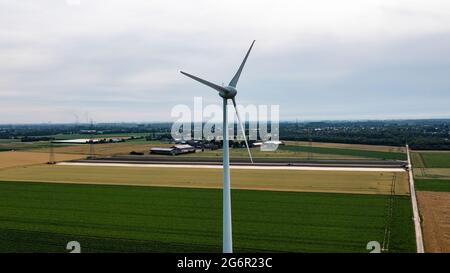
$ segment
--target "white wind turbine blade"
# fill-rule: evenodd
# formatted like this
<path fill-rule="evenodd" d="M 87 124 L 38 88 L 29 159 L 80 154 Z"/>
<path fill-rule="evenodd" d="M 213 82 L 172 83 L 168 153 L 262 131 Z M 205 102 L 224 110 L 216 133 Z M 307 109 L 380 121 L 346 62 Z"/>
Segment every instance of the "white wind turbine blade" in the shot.
<path fill-rule="evenodd" d="M 223 87 L 210 82 L 195 76 L 182 71 L 180 71 L 180 73 L 197 81 L 214 89 L 220 92 L 220 91 L 228 93 L 227 92 L 229 91 Z"/>
<path fill-rule="evenodd" d="M 245 143 L 250 159 L 252 164 L 253 164 L 253 160 L 249 146 L 246 138 L 245 129 L 241 121 L 240 115 L 237 108 L 235 100 L 235 98 L 232 99 L 232 100 L 234 107 L 238 120 L 239 123 L 241 128 Z"/>
<path fill-rule="evenodd" d="M 255 42 L 255 40 L 254 40 L 251 45 L 244 59 L 235 75 L 231 81 L 230 80 L 229 86 L 234 87 L 236 87 L 241 73 L 248 57 L 253 46 Z"/>

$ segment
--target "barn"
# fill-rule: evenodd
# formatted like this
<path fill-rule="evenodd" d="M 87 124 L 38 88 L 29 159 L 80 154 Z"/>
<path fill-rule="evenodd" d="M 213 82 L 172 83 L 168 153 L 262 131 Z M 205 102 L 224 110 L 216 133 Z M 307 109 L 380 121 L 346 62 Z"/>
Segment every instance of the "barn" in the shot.
<path fill-rule="evenodd" d="M 195 152 L 195 148 L 193 146 L 186 144 L 178 144 L 168 148 L 151 148 L 150 151 L 151 154 L 172 155 L 176 155 Z"/>

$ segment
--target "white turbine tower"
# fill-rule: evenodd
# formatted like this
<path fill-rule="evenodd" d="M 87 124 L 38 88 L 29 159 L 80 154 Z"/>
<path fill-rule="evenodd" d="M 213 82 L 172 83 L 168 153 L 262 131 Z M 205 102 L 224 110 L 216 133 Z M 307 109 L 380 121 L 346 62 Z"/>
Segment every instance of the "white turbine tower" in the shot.
<path fill-rule="evenodd" d="M 231 99 L 239 122 L 249 156 L 252 163 L 253 161 L 245 134 L 245 130 L 240 118 L 236 105 L 235 97 L 237 93 L 236 87 L 241 73 L 255 41 L 253 41 L 238 70 L 226 88 L 184 72 L 180 71 L 183 74 L 218 91 L 219 96 L 223 98 L 223 253 L 232 253 L 233 246 L 232 245 L 232 232 L 231 209 L 230 177 L 229 162 L 228 128 L 227 111 L 227 104 L 229 99 Z"/>

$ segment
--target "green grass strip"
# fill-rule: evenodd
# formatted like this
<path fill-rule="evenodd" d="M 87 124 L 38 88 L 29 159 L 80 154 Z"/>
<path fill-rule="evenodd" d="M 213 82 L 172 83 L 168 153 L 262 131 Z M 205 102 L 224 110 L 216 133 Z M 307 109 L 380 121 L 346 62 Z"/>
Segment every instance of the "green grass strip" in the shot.
<path fill-rule="evenodd" d="M 450 192 L 450 180 L 434 179 L 415 179 L 415 186 L 418 191 L 427 191 L 446 192 Z"/>
<path fill-rule="evenodd" d="M 287 146 L 282 146 L 278 147 L 282 150 L 295 151 L 311 152 L 312 153 L 327 154 L 346 155 L 350 156 L 370 158 L 383 159 L 406 160 L 406 153 L 390 152 L 374 151 L 351 149 L 332 148 L 320 147 L 298 146 L 285 145 Z"/>

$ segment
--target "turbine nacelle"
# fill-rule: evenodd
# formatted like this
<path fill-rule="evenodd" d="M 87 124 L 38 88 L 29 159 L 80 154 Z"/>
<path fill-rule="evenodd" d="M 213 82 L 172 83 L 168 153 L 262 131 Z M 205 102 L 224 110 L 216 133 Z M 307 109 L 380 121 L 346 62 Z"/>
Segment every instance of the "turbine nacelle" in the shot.
<path fill-rule="evenodd" d="M 231 86 L 226 86 L 228 87 L 224 87 L 224 89 L 219 91 L 219 95 L 223 98 L 228 99 L 232 99 L 236 96 L 237 92 L 237 89 Z"/>

